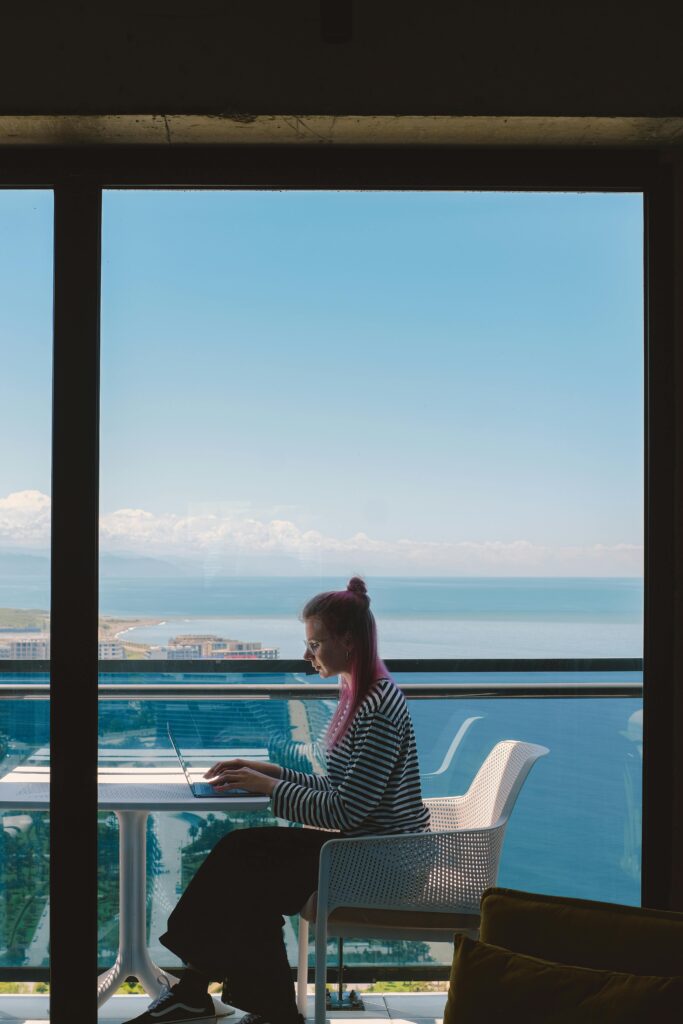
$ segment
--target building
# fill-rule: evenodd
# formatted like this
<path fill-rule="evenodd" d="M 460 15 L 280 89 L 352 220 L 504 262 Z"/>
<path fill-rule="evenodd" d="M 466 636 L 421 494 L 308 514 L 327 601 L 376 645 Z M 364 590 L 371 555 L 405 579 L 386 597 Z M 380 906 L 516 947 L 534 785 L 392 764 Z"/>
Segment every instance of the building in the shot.
<path fill-rule="evenodd" d="M 197 644 L 170 644 L 166 646 L 151 646 L 146 653 L 147 660 L 196 660 L 202 658 L 201 647 Z"/>
<path fill-rule="evenodd" d="M 126 658 L 126 652 L 124 647 L 121 643 L 114 641 L 103 641 L 101 639 L 98 643 L 98 660 L 118 660 Z"/>
<path fill-rule="evenodd" d="M 214 635 L 194 635 L 190 634 L 171 637 L 167 646 L 152 646 L 146 654 L 147 659 L 171 660 L 219 659 L 226 660 L 272 660 L 279 658 L 279 650 L 275 648 L 263 648 L 261 642 L 246 642 L 227 639 Z"/>
<path fill-rule="evenodd" d="M 27 635 L 16 635 L 8 639 L 0 639 L 0 660 L 46 660 L 50 658 L 50 639 L 49 634 L 42 633 Z"/>
<path fill-rule="evenodd" d="M 264 648 L 260 642 L 256 641 L 247 642 L 228 639 L 213 635 L 193 635 L 180 635 L 169 639 L 169 649 L 184 646 L 192 646 L 200 650 L 196 657 L 234 659 L 244 658 L 267 659 L 276 659 L 279 655 L 278 648 Z"/>

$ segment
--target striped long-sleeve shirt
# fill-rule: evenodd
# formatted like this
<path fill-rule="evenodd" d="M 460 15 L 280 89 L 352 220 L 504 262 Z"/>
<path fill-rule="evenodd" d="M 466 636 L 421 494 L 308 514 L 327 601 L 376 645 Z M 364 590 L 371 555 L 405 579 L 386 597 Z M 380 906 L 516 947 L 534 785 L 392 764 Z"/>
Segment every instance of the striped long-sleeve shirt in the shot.
<path fill-rule="evenodd" d="M 328 754 L 328 775 L 316 775 L 284 768 L 272 794 L 272 809 L 276 816 L 315 827 L 338 830 L 347 835 L 384 834 L 427 831 L 429 827 L 429 811 L 422 802 L 416 744 L 412 724 L 403 694 L 392 680 L 383 679 L 376 682 L 360 705 L 343 738 Z"/>

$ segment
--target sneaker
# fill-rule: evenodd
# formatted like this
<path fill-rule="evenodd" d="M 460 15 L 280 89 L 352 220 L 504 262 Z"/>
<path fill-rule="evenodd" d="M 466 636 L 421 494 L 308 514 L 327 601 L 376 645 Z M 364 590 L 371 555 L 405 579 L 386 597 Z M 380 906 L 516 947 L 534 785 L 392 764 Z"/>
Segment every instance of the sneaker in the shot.
<path fill-rule="evenodd" d="M 185 1022 L 202 1022 L 206 1021 L 215 1022 L 216 1014 L 212 998 L 207 993 L 200 1001 L 194 997 L 187 998 L 181 994 L 177 994 L 178 986 L 171 988 L 163 986 L 161 993 L 148 1007 L 144 1013 L 126 1023 L 129 1024 L 185 1024 Z"/>

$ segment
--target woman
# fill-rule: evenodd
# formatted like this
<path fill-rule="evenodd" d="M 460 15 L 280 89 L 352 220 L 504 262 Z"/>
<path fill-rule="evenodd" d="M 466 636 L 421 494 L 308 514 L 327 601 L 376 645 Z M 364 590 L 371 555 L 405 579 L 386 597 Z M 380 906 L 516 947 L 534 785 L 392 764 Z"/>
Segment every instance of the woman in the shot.
<path fill-rule="evenodd" d="M 182 980 L 152 1003 L 146 1012 L 128 1024 L 214 1020 L 214 1008 L 206 989 L 211 981 L 224 980 L 224 999 L 248 1012 L 242 1024 L 296 1024 L 300 1021 L 282 933 L 283 915 L 295 915 L 317 887 L 319 849 L 332 837 L 427 831 L 430 814 L 422 802 L 414 733 L 405 701 L 378 655 L 375 622 L 364 582 L 355 576 L 344 591 L 325 592 L 309 600 L 302 613 L 306 634 L 305 658 L 323 679 L 340 677 L 340 698 L 326 735 L 328 774 L 324 776 L 296 771 L 268 763 L 238 759 L 217 763 L 206 775 L 219 793 L 238 788 L 271 796 L 273 815 L 312 827 L 307 829 L 257 828 L 232 831 L 218 843 L 197 872 L 168 920 L 168 930 L 159 940 L 187 964 Z"/>

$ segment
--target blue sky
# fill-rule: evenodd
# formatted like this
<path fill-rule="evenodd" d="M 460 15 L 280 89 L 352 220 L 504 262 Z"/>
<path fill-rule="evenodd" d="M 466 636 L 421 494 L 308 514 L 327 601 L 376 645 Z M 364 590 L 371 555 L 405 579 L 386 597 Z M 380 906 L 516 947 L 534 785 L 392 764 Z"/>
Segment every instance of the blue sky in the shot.
<path fill-rule="evenodd" d="M 642 201 L 640 195 L 422 193 L 117 192 L 104 196 L 101 487 L 104 547 L 192 559 L 204 567 L 228 565 L 236 550 L 253 559 L 254 572 L 285 568 L 467 574 L 638 574 L 642 541 Z M 49 493 L 50 202 L 44 193 L 0 193 L 0 343 L 12 373 L 0 385 L 0 427 L 16 441 L 0 462 L 0 544 L 16 543 L 17 522 L 37 514 L 36 497 L 6 501 L 8 494 Z"/>

